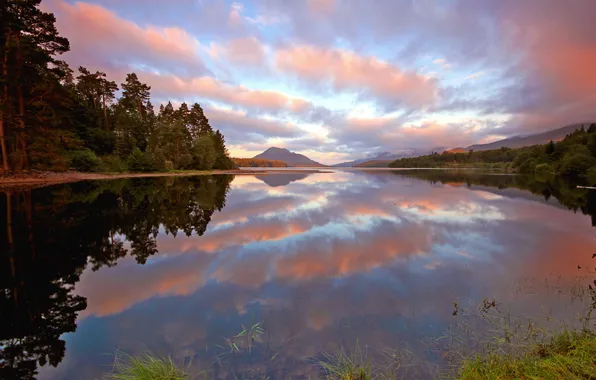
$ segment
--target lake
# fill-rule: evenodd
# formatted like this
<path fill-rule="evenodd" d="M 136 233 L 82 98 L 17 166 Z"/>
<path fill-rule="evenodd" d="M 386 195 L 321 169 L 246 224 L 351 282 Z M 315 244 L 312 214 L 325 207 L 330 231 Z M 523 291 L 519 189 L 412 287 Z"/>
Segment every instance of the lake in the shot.
<path fill-rule="evenodd" d="M 474 350 L 496 329 L 536 328 L 578 324 L 587 303 L 585 292 L 594 275 L 596 193 L 557 181 L 541 181 L 521 176 L 433 170 L 401 171 L 331 170 L 326 173 L 295 173 L 94 181 L 0 192 L 1 237 L 0 378 L 94 379 L 109 371 L 117 352 L 129 354 L 148 351 L 156 355 L 170 355 L 195 371 L 208 370 L 209 378 L 307 378 L 321 373 L 317 363 L 325 352 L 366 352 L 375 362 L 386 363 L 388 350 L 409 378 L 432 378 L 450 367 L 459 352 Z"/>

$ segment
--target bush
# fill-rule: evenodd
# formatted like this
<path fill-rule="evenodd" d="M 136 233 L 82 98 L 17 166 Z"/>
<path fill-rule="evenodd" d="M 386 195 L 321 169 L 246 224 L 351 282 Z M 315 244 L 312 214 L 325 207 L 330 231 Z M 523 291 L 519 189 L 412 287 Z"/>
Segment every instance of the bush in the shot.
<path fill-rule="evenodd" d="M 531 158 L 529 159 L 528 159 L 519 166 L 519 171 L 522 173 L 533 173 L 538 163 L 535 159 Z"/>
<path fill-rule="evenodd" d="M 126 163 L 119 157 L 115 155 L 111 155 L 102 157 L 102 171 L 109 172 L 126 172 L 128 169 Z"/>
<path fill-rule="evenodd" d="M 70 167 L 73 169 L 86 172 L 90 172 L 99 171 L 101 168 L 101 161 L 96 155 L 93 151 L 86 149 L 82 150 L 75 151 L 70 154 Z"/>
<path fill-rule="evenodd" d="M 547 176 L 553 174 L 554 172 L 553 168 L 548 164 L 540 164 L 535 167 L 534 171 L 536 175 Z"/>
<path fill-rule="evenodd" d="M 590 168 L 596 164 L 596 160 L 592 157 L 588 155 L 581 153 L 575 153 L 577 154 L 568 155 L 564 157 L 562 163 L 560 167 L 560 173 L 565 176 L 570 177 L 581 177 L 585 176 Z"/>
<path fill-rule="evenodd" d="M 588 181 L 591 186 L 596 185 L 596 166 L 589 169 L 586 176 Z"/>
<path fill-rule="evenodd" d="M 161 171 L 165 169 L 165 161 L 157 155 L 153 155 L 148 152 L 141 152 L 137 147 L 127 159 L 128 169 L 133 172 L 148 172 Z"/>

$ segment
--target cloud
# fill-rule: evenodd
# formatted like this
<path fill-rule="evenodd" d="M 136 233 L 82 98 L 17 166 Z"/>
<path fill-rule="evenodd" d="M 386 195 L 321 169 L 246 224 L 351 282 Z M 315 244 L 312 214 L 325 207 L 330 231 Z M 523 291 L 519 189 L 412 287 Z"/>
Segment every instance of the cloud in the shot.
<path fill-rule="evenodd" d="M 242 65 L 248 65 L 255 66 L 264 64 L 266 51 L 264 47 L 256 37 L 245 37 L 243 38 L 233 39 L 227 42 L 223 45 L 213 45 L 211 49 L 211 53 L 214 58 L 224 57 L 232 63 Z"/>
<path fill-rule="evenodd" d="M 362 56 L 350 51 L 339 49 L 326 49 L 313 46 L 299 45 L 280 49 L 275 52 L 278 69 L 294 74 L 299 78 L 313 83 L 328 82 L 337 91 L 348 90 L 363 94 L 367 99 L 377 100 L 393 108 L 403 105 L 411 107 L 422 107 L 432 104 L 436 95 L 436 88 L 434 80 L 418 73 L 401 69 L 381 60 L 374 56 Z"/>
<path fill-rule="evenodd" d="M 259 135 L 264 138 L 275 137 L 293 137 L 298 136 L 304 133 L 292 123 L 249 116 L 246 112 L 215 108 L 205 107 L 205 113 L 213 127 L 222 130 L 227 139 L 230 144 L 246 142 L 246 135 Z"/>
<path fill-rule="evenodd" d="M 145 66 L 165 72 L 172 72 L 202 74 L 208 72 L 198 52 L 199 42 L 184 30 L 177 27 L 164 27 L 150 26 L 142 27 L 128 20 L 120 18 L 110 10 L 94 4 L 79 2 L 71 4 L 61 0 L 51 0 L 43 3 L 44 7 L 55 13 L 57 18 L 57 26 L 61 34 L 68 38 L 71 44 L 71 52 L 66 54 L 66 59 L 73 64 L 96 67 L 101 66 L 112 66 L 135 65 Z"/>
<path fill-rule="evenodd" d="M 575 0 L 572 6 L 557 0 L 500 1 L 482 0 L 460 0 L 452 2 L 414 2 L 407 0 L 378 0 L 373 8 L 367 2 L 330 0 L 232 2 L 221 0 L 206 1 L 178 0 L 173 5 L 155 0 L 90 0 L 83 2 L 47 0 L 40 6 L 56 14 L 59 32 L 70 39 L 73 50 L 64 56 L 68 63 L 106 71 L 114 80 L 122 80 L 126 72 L 134 71 L 153 88 L 152 93 L 160 102 L 168 99 L 205 102 L 228 127 L 229 139 L 243 152 L 266 143 L 267 137 L 274 137 L 287 147 L 303 152 L 311 152 L 325 162 L 352 154 L 359 156 L 374 150 L 393 151 L 410 147 L 461 146 L 513 134 L 537 132 L 579 122 L 596 120 L 596 25 L 593 21 L 596 5 L 592 0 Z M 363 107 L 374 110 L 354 120 L 346 116 Z"/>

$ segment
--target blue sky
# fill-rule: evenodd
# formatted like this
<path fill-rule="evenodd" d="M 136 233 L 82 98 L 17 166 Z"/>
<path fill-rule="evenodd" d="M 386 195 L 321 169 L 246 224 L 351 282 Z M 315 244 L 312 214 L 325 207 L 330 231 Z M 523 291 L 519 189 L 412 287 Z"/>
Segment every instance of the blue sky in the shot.
<path fill-rule="evenodd" d="M 71 51 L 63 58 L 72 65 L 103 71 L 120 84 L 128 72 L 134 71 L 152 87 L 152 102 L 200 102 L 213 126 L 223 131 L 233 156 L 251 157 L 271 146 L 287 147 L 324 163 L 333 163 L 384 151 L 396 152 L 414 149 L 451 148 L 490 141 L 520 133 L 532 133 L 596 119 L 596 22 L 596 1 L 573 0 L 568 3 L 554 0 L 501 1 L 481 0 L 378 0 L 374 2 L 355 0 L 266 0 L 256 1 L 194 0 L 161 1 L 153 0 L 90 0 L 86 1 L 44 0 L 42 7 L 56 14 L 58 30 L 71 41 Z"/>

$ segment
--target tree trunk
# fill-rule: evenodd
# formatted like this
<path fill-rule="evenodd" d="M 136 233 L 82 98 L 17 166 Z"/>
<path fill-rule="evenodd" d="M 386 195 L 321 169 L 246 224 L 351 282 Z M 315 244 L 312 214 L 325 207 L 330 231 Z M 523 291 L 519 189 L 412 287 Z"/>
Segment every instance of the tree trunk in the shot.
<path fill-rule="evenodd" d="M 15 37 L 17 44 L 17 90 L 19 110 L 19 123 L 20 131 L 18 134 L 19 145 L 21 146 L 22 151 L 23 165 L 24 169 L 28 169 L 27 143 L 24 135 L 25 133 L 25 107 L 22 89 L 22 85 L 20 82 L 21 78 L 22 60 L 22 55 L 20 43 L 20 35 L 17 33 Z"/>
<path fill-rule="evenodd" d="M 104 122 L 104 126 L 107 131 L 109 129 L 108 126 L 107 110 L 106 103 L 106 99 L 105 92 L 102 97 L 103 99 L 103 104 Z"/>
<path fill-rule="evenodd" d="M 142 113 L 142 104 L 140 98 L 138 101 L 138 109 L 140 117 L 141 122 L 143 120 Z"/>
<path fill-rule="evenodd" d="M 25 108 L 23 96 L 22 91 L 22 86 L 18 83 L 17 87 L 19 107 L 19 123 L 20 131 L 18 135 L 19 143 L 22 150 L 23 166 L 24 170 L 29 168 L 28 159 L 27 144 L 25 136 Z"/>
<path fill-rule="evenodd" d="M 6 144 L 5 122 L 4 117 L 5 119 L 4 107 L 7 106 L 8 98 L 8 83 L 4 82 L 3 90 L 0 101 L 0 145 L 2 157 L 2 166 L 4 171 L 9 172 L 8 156 L 8 152 Z M 4 52 L 4 56 L 2 66 L 2 73 L 3 77 L 6 81 L 8 77 L 8 54 L 9 50 L 8 47 L 12 32 L 9 28 L 7 35 Z"/>

